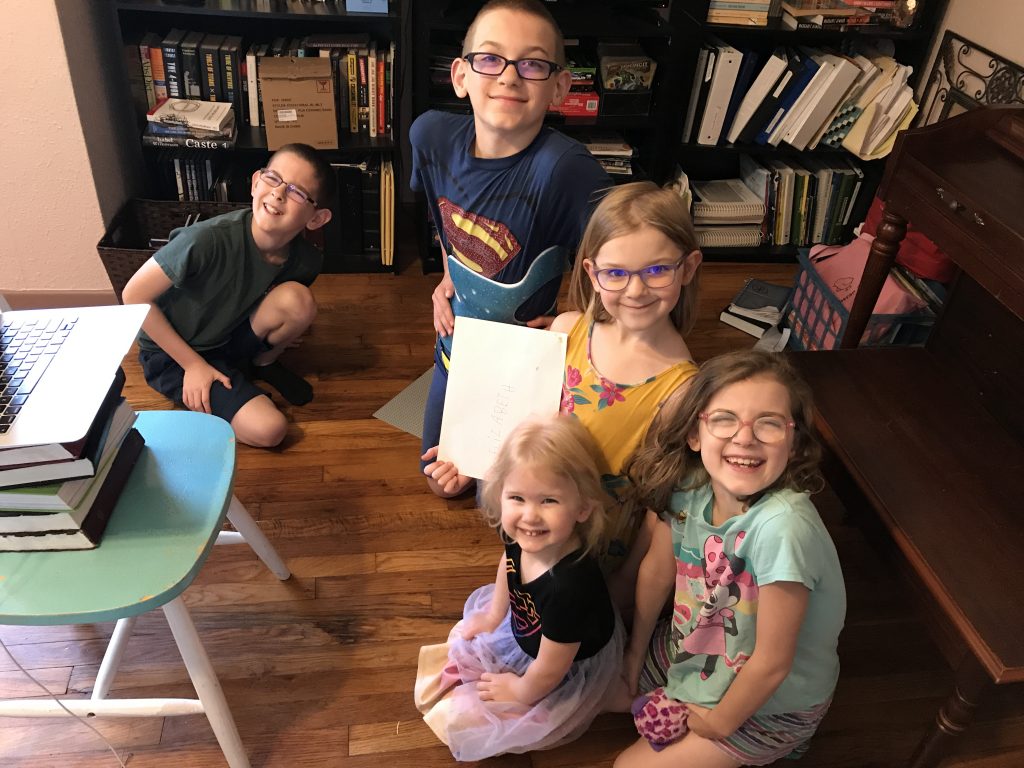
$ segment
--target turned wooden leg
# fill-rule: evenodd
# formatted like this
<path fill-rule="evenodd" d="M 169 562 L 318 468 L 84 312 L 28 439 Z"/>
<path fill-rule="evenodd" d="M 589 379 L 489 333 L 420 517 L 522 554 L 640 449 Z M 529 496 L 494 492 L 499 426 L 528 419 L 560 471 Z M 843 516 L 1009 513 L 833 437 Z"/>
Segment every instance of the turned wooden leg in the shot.
<path fill-rule="evenodd" d="M 940 709 L 932 726 L 919 743 L 909 763 L 909 768 L 933 768 L 945 757 L 949 755 L 952 747 L 952 740 L 967 728 L 973 719 L 974 714 L 986 690 L 991 687 L 992 681 L 973 654 L 968 653 L 957 671 L 954 691 Z"/>
<path fill-rule="evenodd" d="M 900 244 L 906 233 L 907 222 L 904 218 L 886 210 L 879 225 L 876 237 L 872 243 L 865 269 L 860 281 L 844 334 L 840 344 L 841 349 L 852 349 L 857 347 L 861 339 L 883 286 L 900 248 Z"/>

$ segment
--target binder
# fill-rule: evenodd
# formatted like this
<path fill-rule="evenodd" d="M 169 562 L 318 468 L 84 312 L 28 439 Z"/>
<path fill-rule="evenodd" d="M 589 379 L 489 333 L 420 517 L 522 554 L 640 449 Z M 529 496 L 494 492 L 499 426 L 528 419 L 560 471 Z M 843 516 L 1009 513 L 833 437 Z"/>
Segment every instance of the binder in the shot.
<path fill-rule="evenodd" d="M 749 189 L 764 200 L 765 208 L 765 214 L 761 221 L 762 241 L 767 242 L 772 238 L 775 201 L 779 176 L 777 171 L 766 168 L 748 155 L 744 154 L 739 157 L 740 177 Z"/>
<path fill-rule="evenodd" d="M 754 117 L 777 88 L 783 77 L 792 76 L 785 50 L 780 47 L 772 53 L 739 104 L 734 118 L 727 132 L 727 140 L 734 144 L 738 140 L 750 142 L 755 134 L 755 127 L 748 128 L 748 124 L 754 121 Z M 767 114 L 764 119 L 765 123 L 769 118 Z M 774 100 L 777 104 L 777 93 Z"/>
<path fill-rule="evenodd" d="M 809 56 L 792 53 L 795 73 L 778 98 L 776 109 L 774 114 L 755 137 L 756 142 L 763 145 L 769 143 L 769 138 L 783 120 L 786 114 L 818 71 L 818 63 Z"/>
<path fill-rule="evenodd" d="M 781 160 L 769 160 L 766 165 L 778 175 L 778 182 L 776 190 L 774 213 L 774 219 L 772 223 L 772 242 L 777 245 L 784 245 L 790 242 L 793 191 L 795 174 L 792 168 Z"/>
<path fill-rule="evenodd" d="M 830 74 L 824 79 L 820 88 L 809 97 L 804 113 L 798 116 L 790 123 L 782 139 L 798 150 L 805 150 L 812 138 L 819 132 L 851 88 L 862 70 L 852 61 L 836 55 L 826 55 L 826 59 L 832 67 Z"/>
<path fill-rule="evenodd" d="M 699 51 L 691 94 L 681 139 L 682 143 L 689 143 L 693 132 L 693 126 L 703 111 L 703 104 L 706 99 L 714 68 L 717 51 L 710 46 L 705 45 Z"/>
<path fill-rule="evenodd" d="M 391 266 L 393 262 L 394 218 L 394 175 L 391 160 L 383 160 L 381 167 L 380 202 L 381 260 L 382 266 Z"/>
<path fill-rule="evenodd" d="M 717 144 L 721 134 L 730 97 L 737 78 L 743 56 L 737 49 L 717 40 L 713 42 L 717 50 L 715 66 L 697 136 L 697 144 L 712 146 Z"/>
<path fill-rule="evenodd" d="M 759 54 L 754 51 L 747 49 L 742 52 L 742 61 L 730 96 L 721 131 L 720 137 L 727 136 L 737 113 L 739 106 L 749 89 L 755 73 L 756 67 L 760 60 Z"/>
<path fill-rule="evenodd" d="M 821 91 L 827 81 L 833 76 L 836 65 L 831 57 L 816 51 L 810 51 L 807 56 L 818 63 L 818 68 L 814 75 L 789 108 L 784 116 L 769 135 L 768 143 L 778 147 L 792 124 L 802 121 L 809 106 Z"/>

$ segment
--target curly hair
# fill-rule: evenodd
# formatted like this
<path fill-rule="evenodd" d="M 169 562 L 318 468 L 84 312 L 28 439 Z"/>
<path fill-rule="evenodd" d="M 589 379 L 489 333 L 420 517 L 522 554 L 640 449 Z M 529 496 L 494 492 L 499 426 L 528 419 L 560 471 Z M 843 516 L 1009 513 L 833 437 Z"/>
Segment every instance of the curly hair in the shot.
<path fill-rule="evenodd" d="M 671 496 L 676 490 L 690 490 L 706 484 L 710 481 L 698 452 L 689 447 L 688 438 L 697 433 L 699 417 L 713 397 L 725 387 L 757 377 L 771 378 L 788 390 L 792 417 L 795 424 L 793 449 L 785 470 L 771 486 L 762 490 L 758 496 L 783 488 L 814 493 L 822 489 L 824 482 L 819 470 L 821 450 L 812 425 L 813 404 L 811 390 L 783 355 L 755 350 L 746 350 L 722 355 L 707 361 L 687 384 L 687 388 L 673 412 L 665 415 L 649 433 L 645 442 L 629 460 L 624 470 L 632 482 L 630 503 L 643 506 L 660 513 L 668 510 Z"/>
<path fill-rule="evenodd" d="M 605 322 L 611 319 L 592 283 L 584 265 L 585 260 L 593 262 L 602 247 L 609 241 L 633 232 L 646 225 L 660 232 L 676 245 L 684 256 L 698 250 L 697 240 L 686 205 L 675 191 L 647 181 L 626 184 L 615 187 L 602 199 L 590 218 L 579 246 L 569 287 L 568 302 L 570 309 L 588 313 L 596 322 Z M 674 326 L 683 336 L 691 330 L 696 320 L 698 303 L 700 267 L 698 266 L 691 279 L 683 288 L 670 316 Z"/>
<path fill-rule="evenodd" d="M 524 468 L 541 469 L 574 483 L 583 503 L 592 502 L 593 511 L 585 521 L 578 523 L 576 529 L 583 543 L 583 555 L 589 554 L 595 550 L 602 537 L 607 521 L 606 505 L 610 500 L 603 488 L 598 467 L 600 452 L 588 430 L 575 417 L 559 414 L 554 417 L 528 419 L 517 426 L 504 441 L 482 484 L 481 504 L 485 519 L 492 526 L 501 531 L 502 492 L 508 475 L 515 469 Z"/>

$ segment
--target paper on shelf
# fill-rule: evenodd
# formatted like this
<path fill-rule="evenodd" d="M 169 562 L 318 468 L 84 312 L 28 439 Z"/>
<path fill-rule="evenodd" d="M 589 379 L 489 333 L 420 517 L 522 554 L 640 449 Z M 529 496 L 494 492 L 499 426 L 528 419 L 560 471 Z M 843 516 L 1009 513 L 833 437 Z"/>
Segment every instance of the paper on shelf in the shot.
<path fill-rule="evenodd" d="M 556 415 L 559 410 L 567 341 L 567 334 L 464 317 L 456 317 L 451 360 L 443 414 L 438 459 L 453 462 L 461 474 L 480 479 L 485 476 L 507 434 L 524 419 L 533 414 Z"/>

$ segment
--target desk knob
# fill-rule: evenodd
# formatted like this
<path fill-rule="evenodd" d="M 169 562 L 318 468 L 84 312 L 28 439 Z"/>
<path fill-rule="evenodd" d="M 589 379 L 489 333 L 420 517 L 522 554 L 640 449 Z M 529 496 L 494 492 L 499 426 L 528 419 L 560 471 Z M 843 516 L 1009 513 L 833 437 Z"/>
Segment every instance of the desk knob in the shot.
<path fill-rule="evenodd" d="M 952 211 L 957 212 L 964 210 L 964 206 L 956 200 L 949 200 L 948 206 Z"/>

